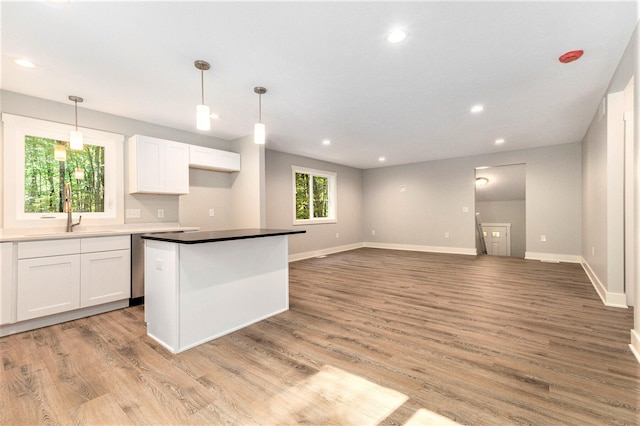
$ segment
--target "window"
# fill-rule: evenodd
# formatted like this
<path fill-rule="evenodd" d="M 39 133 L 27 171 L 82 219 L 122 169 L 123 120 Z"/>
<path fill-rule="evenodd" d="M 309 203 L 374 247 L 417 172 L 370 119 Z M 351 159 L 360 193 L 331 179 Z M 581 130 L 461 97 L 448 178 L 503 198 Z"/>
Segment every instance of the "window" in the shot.
<path fill-rule="evenodd" d="M 82 214 L 83 224 L 124 224 L 123 197 L 123 135 L 82 128 L 85 146 L 81 152 L 68 149 L 69 132 L 74 126 L 6 114 L 2 114 L 4 129 L 4 185 L 5 191 L 4 228 L 23 227 L 59 227 L 66 219 L 66 214 L 62 212 L 64 187 L 68 182 L 71 186 L 73 213 Z M 58 161 L 54 155 L 56 148 L 65 151 L 64 161 Z"/>
<path fill-rule="evenodd" d="M 331 223 L 336 221 L 336 173 L 303 168 L 294 166 L 292 168 L 293 192 L 295 201 L 294 210 L 294 224 Z"/>
<path fill-rule="evenodd" d="M 104 146 L 88 145 L 81 151 L 70 150 L 66 142 L 45 138 L 26 135 L 24 141 L 25 154 L 24 159 L 24 213 L 63 213 L 64 196 L 63 198 L 65 184 L 69 183 L 71 188 L 73 210 L 80 213 L 97 212 L 104 212 L 105 205 L 104 200 Z M 55 154 L 59 149 L 63 154 L 60 159 L 55 159 Z"/>

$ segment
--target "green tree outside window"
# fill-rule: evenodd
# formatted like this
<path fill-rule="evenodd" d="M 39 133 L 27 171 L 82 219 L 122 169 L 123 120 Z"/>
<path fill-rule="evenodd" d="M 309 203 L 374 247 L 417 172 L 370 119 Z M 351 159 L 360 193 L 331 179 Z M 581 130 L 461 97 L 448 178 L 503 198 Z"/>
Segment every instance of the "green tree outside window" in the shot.
<path fill-rule="evenodd" d="M 56 146 L 62 144 L 66 146 L 67 142 L 45 138 L 30 136 L 25 136 L 25 198 L 24 213 L 54 213 L 63 211 L 63 190 L 66 183 L 71 183 L 73 210 L 79 212 L 104 212 L 105 186 L 104 166 L 105 158 L 104 147 L 86 144 L 82 151 L 77 151 L 66 149 L 66 161 L 57 161 L 54 157 L 54 150 Z M 81 179 L 76 179 L 75 169 L 82 169 L 85 176 Z"/>

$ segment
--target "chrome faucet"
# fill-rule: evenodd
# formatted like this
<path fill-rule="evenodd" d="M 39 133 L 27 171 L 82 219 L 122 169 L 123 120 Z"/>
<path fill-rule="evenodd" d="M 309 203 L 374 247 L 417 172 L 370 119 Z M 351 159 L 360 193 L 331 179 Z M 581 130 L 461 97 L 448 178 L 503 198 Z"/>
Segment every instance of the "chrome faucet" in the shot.
<path fill-rule="evenodd" d="M 69 183 L 64 185 L 64 202 L 63 211 L 67 213 L 67 223 L 66 232 L 73 232 L 73 228 L 81 224 L 81 216 L 79 217 L 79 221 L 77 223 L 73 223 L 72 218 L 71 195 L 71 187 Z"/>

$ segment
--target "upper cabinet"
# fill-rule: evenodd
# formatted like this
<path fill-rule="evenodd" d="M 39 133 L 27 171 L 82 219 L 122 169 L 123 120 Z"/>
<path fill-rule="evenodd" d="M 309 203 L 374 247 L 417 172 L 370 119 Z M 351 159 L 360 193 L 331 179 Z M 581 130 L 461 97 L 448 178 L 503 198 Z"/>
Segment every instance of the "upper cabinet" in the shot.
<path fill-rule="evenodd" d="M 190 145 L 189 148 L 189 167 L 216 171 L 233 172 L 240 171 L 240 154 L 231 152 L 213 149 L 200 146 Z"/>
<path fill-rule="evenodd" d="M 129 193 L 178 194 L 189 194 L 189 145 L 162 139 L 139 135 L 133 135 L 128 141 Z"/>

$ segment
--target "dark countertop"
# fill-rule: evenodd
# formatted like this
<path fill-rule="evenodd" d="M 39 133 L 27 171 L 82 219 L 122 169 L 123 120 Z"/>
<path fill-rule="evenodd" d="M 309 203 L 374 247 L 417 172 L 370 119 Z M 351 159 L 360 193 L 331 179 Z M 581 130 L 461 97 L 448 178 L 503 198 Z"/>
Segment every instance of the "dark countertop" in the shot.
<path fill-rule="evenodd" d="M 236 230 L 211 231 L 189 232 L 177 232 L 153 234 L 146 234 L 142 235 L 142 239 L 170 242 L 182 244 L 195 244 L 235 240 L 287 235 L 305 233 L 305 230 L 260 229 L 240 229 Z"/>

